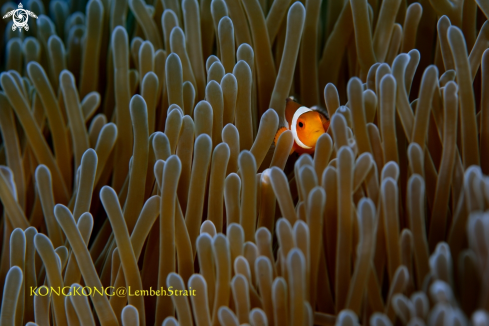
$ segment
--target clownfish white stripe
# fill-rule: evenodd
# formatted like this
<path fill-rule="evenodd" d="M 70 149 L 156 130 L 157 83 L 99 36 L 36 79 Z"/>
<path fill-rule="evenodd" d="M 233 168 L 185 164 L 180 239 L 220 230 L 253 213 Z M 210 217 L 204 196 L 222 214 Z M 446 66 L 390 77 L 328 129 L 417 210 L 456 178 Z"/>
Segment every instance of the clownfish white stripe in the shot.
<path fill-rule="evenodd" d="M 305 145 L 299 138 L 297 132 L 297 121 L 299 117 L 303 114 L 312 110 L 304 106 L 303 106 L 296 110 L 296 111 L 293 116 L 293 118 L 291 124 L 291 129 L 294 139 L 298 146 L 299 146 L 305 149 L 311 149 L 312 147 Z"/>

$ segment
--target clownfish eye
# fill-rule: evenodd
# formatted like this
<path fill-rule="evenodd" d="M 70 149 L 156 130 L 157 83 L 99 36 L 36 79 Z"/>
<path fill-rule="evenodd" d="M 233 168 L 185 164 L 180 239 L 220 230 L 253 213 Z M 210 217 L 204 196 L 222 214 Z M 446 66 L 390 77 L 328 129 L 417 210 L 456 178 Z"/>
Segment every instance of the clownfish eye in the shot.
<path fill-rule="evenodd" d="M 298 124 L 299 128 L 303 128 L 305 124 L 301 121 L 299 121 Z"/>

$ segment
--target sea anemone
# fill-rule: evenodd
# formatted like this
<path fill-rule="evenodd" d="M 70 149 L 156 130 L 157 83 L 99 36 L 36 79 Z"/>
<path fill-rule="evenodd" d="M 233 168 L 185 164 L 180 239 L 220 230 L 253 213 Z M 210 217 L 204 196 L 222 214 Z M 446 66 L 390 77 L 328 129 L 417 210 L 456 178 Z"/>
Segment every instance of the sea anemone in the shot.
<path fill-rule="evenodd" d="M 3 20 L 0 85 L 0 198 L 1 202 L 0 325 L 204 326 L 401 325 L 489 325 L 489 176 L 489 6 L 487 1 L 309 0 L 304 2 L 283 0 L 157 0 L 152 3 L 141 0 L 30 0 L 25 7 L 39 17 L 30 19 L 30 31 L 12 31 L 11 21 Z M 286 98 L 293 95 L 303 106 L 324 106 L 331 118 L 330 129 L 318 138 L 313 155 L 289 155 L 295 139 L 288 129 L 273 142 L 279 128 L 285 125 Z M 3 4 L 2 15 L 18 8 L 14 2 Z"/>

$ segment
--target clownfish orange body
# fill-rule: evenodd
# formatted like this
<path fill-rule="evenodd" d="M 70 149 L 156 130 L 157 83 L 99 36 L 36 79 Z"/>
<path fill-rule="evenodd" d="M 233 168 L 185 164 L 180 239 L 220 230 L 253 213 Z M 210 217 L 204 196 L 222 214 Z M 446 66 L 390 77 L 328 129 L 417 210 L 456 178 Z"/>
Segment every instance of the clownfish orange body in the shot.
<path fill-rule="evenodd" d="M 286 101 L 285 116 L 288 126 L 279 128 L 274 141 L 276 145 L 281 134 L 287 130 L 291 130 L 294 138 L 294 142 L 290 154 L 295 152 L 299 154 L 305 154 L 303 153 L 313 154 L 318 138 L 328 130 L 330 123 L 327 113 L 320 111 L 317 107 L 309 108 L 302 106 L 289 97 Z"/>

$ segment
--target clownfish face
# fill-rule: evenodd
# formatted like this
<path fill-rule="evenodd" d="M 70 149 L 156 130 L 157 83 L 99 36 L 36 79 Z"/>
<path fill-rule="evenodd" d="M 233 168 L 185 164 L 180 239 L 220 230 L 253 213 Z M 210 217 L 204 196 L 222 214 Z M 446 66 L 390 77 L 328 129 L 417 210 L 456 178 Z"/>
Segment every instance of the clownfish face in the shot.
<path fill-rule="evenodd" d="M 305 150 L 312 150 L 315 146 L 319 137 L 326 132 L 329 126 L 329 120 L 319 112 L 303 106 L 301 106 L 294 112 L 291 120 L 289 126 L 297 146 Z"/>
<path fill-rule="evenodd" d="M 309 108 L 302 106 L 291 98 L 286 99 L 285 117 L 287 122 L 287 126 L 281 127 L 277 132 L 274 141 L 276 146 L 281 134 L 290 129 L 294 139 L 294 143 L 289 154 L 296 152 L 300 155 L 306 153 L 313 154 L 318 140 L 321 135 L 328 131 L 330 121 L 327 113 L 316 107 Z"/>
<path fill-rule="evenodd" d="M 321 114 L 315 111 L 310 111 L 300 115 L 295 126 L 297 136 L 301 142 L 305 145 L 310 148 L 315 147 L 317 141 L 320 136 L 325 133 L 325 130 L 321 118 Z M 290 129 L 295 128 L 292 125 Z"/>

